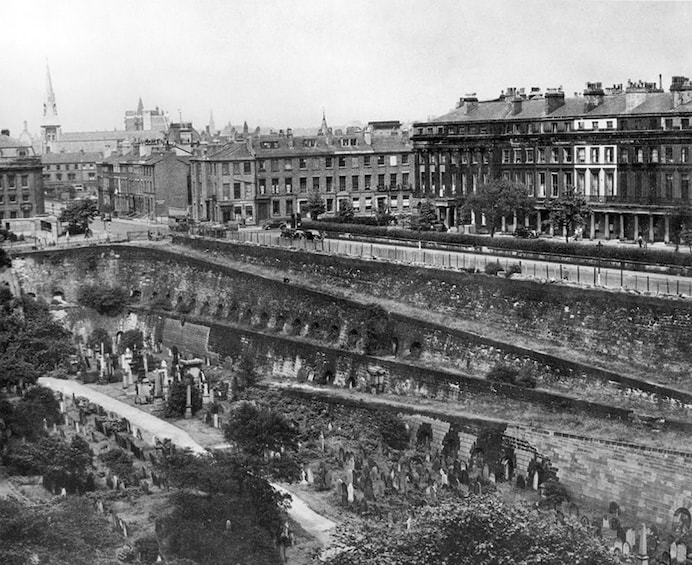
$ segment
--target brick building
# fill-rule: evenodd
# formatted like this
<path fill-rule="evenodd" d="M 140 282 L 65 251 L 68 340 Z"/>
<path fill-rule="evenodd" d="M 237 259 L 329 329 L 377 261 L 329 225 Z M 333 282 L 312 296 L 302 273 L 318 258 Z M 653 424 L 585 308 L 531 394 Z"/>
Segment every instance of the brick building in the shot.
<path fill-rule="evenodd" d="M 0 220 L 7 220 L 32 217 L 44 213 L 44 197 L 41 157 L 36 156 L 32 147 L 24 142 L 10 137 L 8 130 L 1 130 L 0 135 Z"/>
<path fill-rule="evenodd" d="M 322 126 L 316 135 L 294 136 L 291 129 L 272 134 L 248 136 L 244 142 L 232 142 L 219 151 L 210 151 L 192 159 L 192 179 L 193 219 L 220 222 L 239 220 L 248 223 L 261 223 L 270 219 L 287 218 L 296 213 L 305 214 L 304 208 L 310 192 L 319 192 L 325 200 L 327 217 L 336 215 L 341 201 L 348 200 L 358 215 L 372 215 L 378 210 L 389 210 L 393 213 L 410 212 L 413 177 L 412 148 L 407 135 L 397 122 L 372 123 L 364 130 L 356 129 L 332 133 L 324 119 Z"/>
<path fill-rule="evenodd" d="M 502 177 L 526 184 L 535 204 L 535 210 L 525 218 L 510 217 L 503 220 L 503 228 L 509 231 L 522 221 L 529 227 L 548 230 L 546 204 L 570 186 L 582 191 L 593 209 L 583 235 L 592 238 L 633 240 L 640 233 L 650 241 L 669 241 L 671 237 L 671 218 L 690 205 L 690 190 L 692 131 L 692 82 L 685 77 L 674 77 L 669 92 L 664 92 L 660 83 L 633 82 L 604 89 L 601 83 L 588 83 L 582 94 L 569 97 L 560 89 L 545 91 L 510 88 L 495 100 L 479 101 L 474 94 L 463 97 L 454 110 L 430 121 L 413 124 L 417 195 L 435 200 L 441 217 L 453 225 L 460 221 L 480 225 L 483 219 L 473 214 L 462 219 L 459 213 L 464 197 L 490 178 Z"/>
<path fill-rule="evenodd" d="M 42 156 L 44 188 L 47 195 L 57 198 L 63 193 L 74 193 L 74 186 L 82 186 L 85 193 L 96 194 L 97 184 L 97 162 L 102 161 L 102 155 L 98 153 L 79 151 L 73 152 L 48 153 Z"/>

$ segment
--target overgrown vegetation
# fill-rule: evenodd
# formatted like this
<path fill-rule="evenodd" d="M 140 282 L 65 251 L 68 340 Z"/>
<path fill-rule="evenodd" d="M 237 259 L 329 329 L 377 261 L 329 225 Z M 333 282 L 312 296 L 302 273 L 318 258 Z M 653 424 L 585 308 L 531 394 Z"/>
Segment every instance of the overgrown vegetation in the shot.
<path fill-rule="evenodd" d="M 537 383 L 536 379 L 526 371 L 522 371 L 510 366 L 502 364 L 497 364 L 486 374 L 486 379 L 491 381 L 504 383 L 527 388 L 535 388 Z"/>
<path fill-rule="evenodd" d="M 163 412 L 164 417 L 169 418 L 179 418 L 185 415 L 187 404 L 187 393 L 188 383 L 191 388 L 191 405 L 192 415 L 201 409 L 203 401 L 201 392 L 198 386 L 193 383 L 191 378 L 175 381 L 169 386 L 169 394 Z"/>
<path fill-rule="evenodd" d="M 78 289 L 77 296 L 77 302 L 82 306 L 94 309 L 99 314 L 112 317 L 118 315 L 123 312 L 128 302 L 129 298 L 127 291 L 121 287 L 106 287 L 96 284 L 85 284 Z"/>

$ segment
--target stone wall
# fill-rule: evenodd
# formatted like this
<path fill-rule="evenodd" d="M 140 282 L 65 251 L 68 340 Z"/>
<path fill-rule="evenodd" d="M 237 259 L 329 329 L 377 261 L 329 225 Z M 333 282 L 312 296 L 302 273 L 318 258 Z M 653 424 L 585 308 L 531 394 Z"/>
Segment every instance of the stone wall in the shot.
<path fill-rule="evenodd" d="M 201 249 L 214 249 L 237 260 L 320 277 L 337 286 L 345 286 L 371 295 L 410 303 L 418 307 L 485 323 L 492 326 L 583 351 L 594 359 L 617 360 L 657 374 L 665 373 L 687 383 L 692 362 L 692 348 L 688 347 L 688 337 L 692 328 L 692 304 L 687 300 L 662 299 L 632 294 L 585 289 L 453 271 L 430 269 L 295 251 L 288 253 L 284 250 L 215 241 L 179 237 L 175 240 Z"/>

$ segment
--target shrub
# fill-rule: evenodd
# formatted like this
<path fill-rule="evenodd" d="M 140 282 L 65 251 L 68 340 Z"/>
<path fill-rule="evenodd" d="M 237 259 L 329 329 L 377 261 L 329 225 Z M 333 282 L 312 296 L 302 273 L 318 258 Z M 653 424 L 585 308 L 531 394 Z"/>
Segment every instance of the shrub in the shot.
<path fill-rule="evenodd" d="M 405 423 L 400 417 L 386 414 L 381 417 L 380 429 L 384 443 L 389 447 L 396 450 L 404 450 L 408 447 L 410 438 L 410 431 Z"/>
<path fill-rule="evenodd" d="M 119 448 L 113 448 L 106 452 L 99 455 L 99 458 L 108 469 L 113 473 L 124 480 L 128 484 L 133 484 L 136 479 L 136 475 L 133 463 L 133 457 L 129 454 Z"/>
<path fill-rule="evenodd" d="M 504 269 L 498 260 L 495 262 L 491 262 L 486 264 L 485 269 L 486 274 L 495 276 L 500 272 L 504 272 Z"/>
<path fill-rule="evenodd" d="M 123 287 L 104 287 L 92 284 L 88 284 L 79 288 L 77 295 L 77 302 L 84 307 L 92 308 L 100 314 L 108 316 L 116 316 L 123 311 L 128 301 L 128 293 Z"/>
<path fill-rule="evenodd" d="M 486 375 L 487 380 L 495 382 L 500 382 L 505 384 L 509 384 L 526 388 L 535 388 L 537 384 L 537 380 L 526 371 L 520 371 L 507 365 L 499 364 L 493 367 Z"/>
<path fill-rule="evenodd" d="M 505 272 L 505 277 L 509 278 L 514 274 L 519 274 L 522 272 L 522 268 L 520 264 L 516 263 L 512 263 L 514 264 L 510 264 Z"/>

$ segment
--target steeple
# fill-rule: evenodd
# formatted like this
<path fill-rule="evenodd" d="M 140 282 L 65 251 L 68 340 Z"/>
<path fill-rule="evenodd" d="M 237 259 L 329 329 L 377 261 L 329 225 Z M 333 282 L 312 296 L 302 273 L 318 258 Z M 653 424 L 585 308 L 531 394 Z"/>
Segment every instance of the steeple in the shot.
<path fill-rule="evenodd" d="M 61 133 L 60 126 L 60 121 L 58 117 L 57 108 L 49 67 L 46 62 L 46 88 L 43 106 L 43 117 L 41 126 L 42 134 L 42 141 L 46 152 L 50 151 L 50 142 L 58 141 Z"/>
<path fill-rule="evenodd" d="M 49 66 L 46 63 L 46 88 L 43 109 L 43 120 L 42 122 L 43 126 L 59 126 L 59 121 L 55 96 L 53 89 Z"/>
<path fill-rule="evenodd" d="M 140 95 L 137 108 L 137 115 L 140 116 L 142 115 L 144 110 L 142 100 Z"/>
<path fill-rule="evenodd" d="M 208 127 L 209 129 L 209 134 L 213 136 L 214 135 L 216 134 L 216 129 L 213 116 L 213 112 L 214 111 L 210 110 L 210 115 Z"/>
<path fill-rule="evenodd" d="M 318 135 L 322 135 L 326 136 L 329 132 L 329 129 L 327 124 L 326 119 L 325 109 L 323 107 L 323 115 L 322 122 L 320 128 L 318 132 Z"/>

